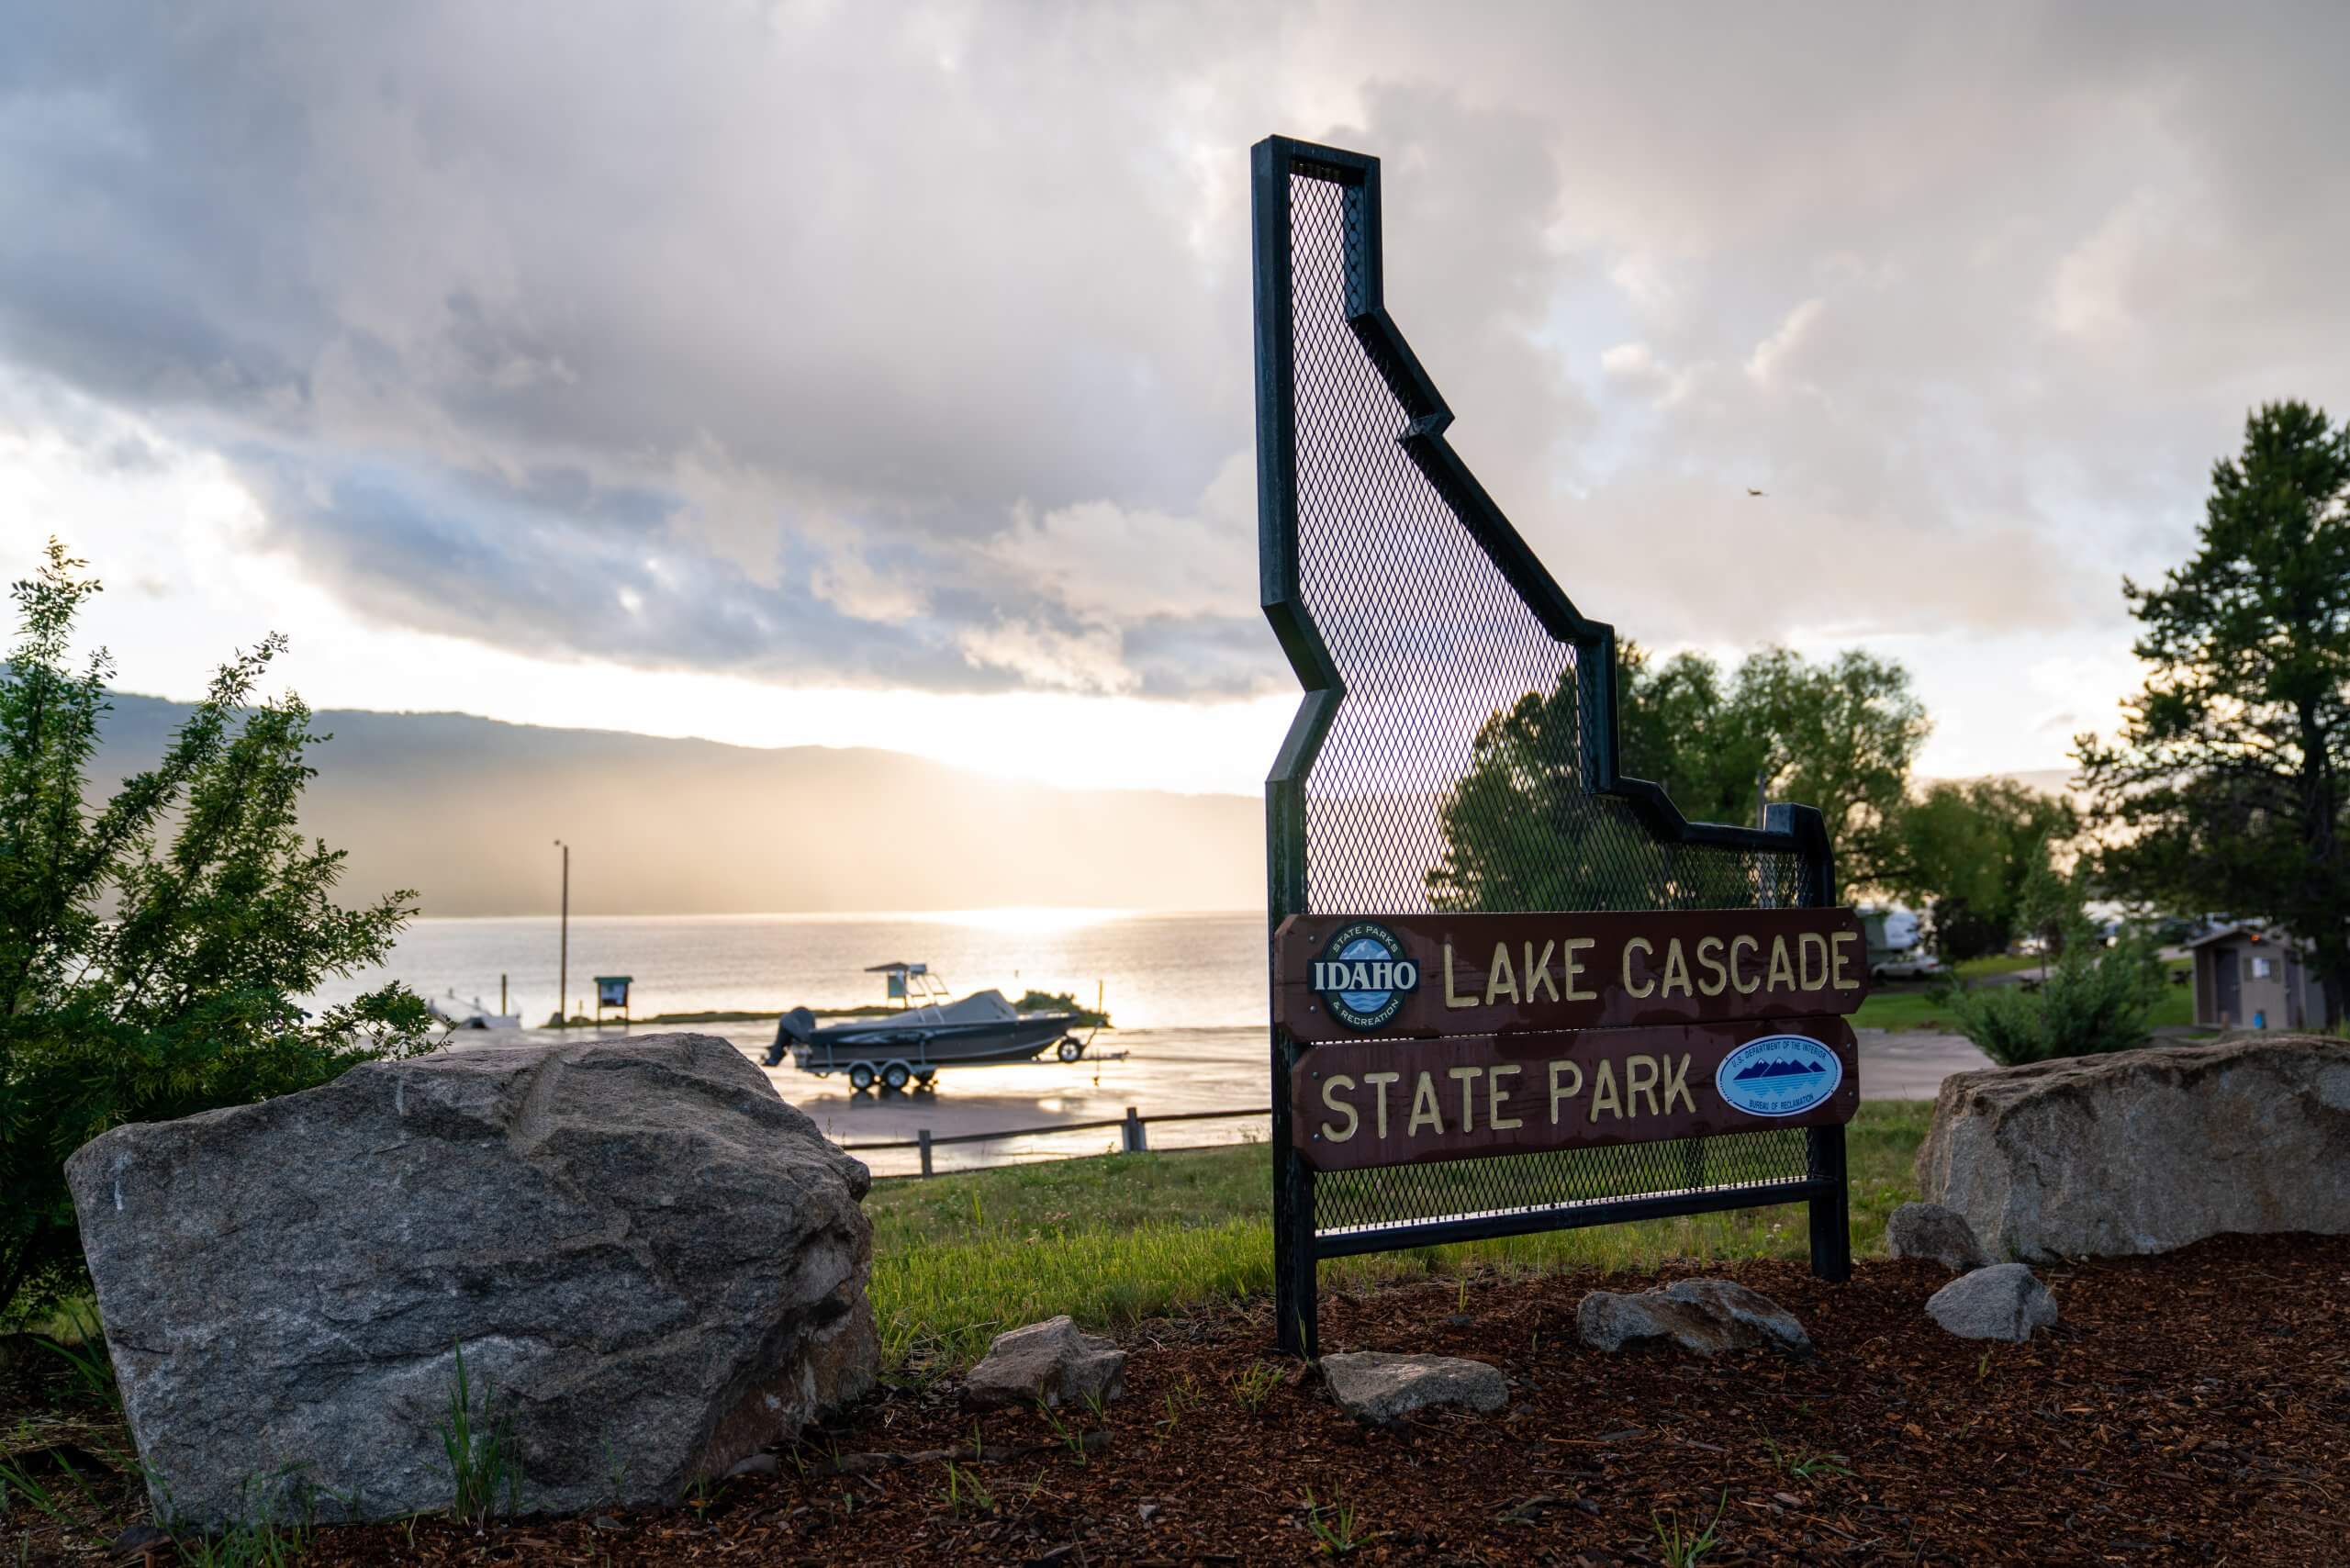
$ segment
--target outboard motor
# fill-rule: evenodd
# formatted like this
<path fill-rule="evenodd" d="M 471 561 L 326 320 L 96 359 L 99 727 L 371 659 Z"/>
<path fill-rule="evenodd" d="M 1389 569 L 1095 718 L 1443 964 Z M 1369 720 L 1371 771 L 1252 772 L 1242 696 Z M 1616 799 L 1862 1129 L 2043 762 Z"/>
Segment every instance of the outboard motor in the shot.
<path fill-rule="evenodd" d="M 765 1066 L 777 1067 L 794 1045 L 805 1046 L 812 1042 L 816 1020 L 810 1010 L 801 1005 L 781 1014 L 776 1038 L 765 1059 Z"/>

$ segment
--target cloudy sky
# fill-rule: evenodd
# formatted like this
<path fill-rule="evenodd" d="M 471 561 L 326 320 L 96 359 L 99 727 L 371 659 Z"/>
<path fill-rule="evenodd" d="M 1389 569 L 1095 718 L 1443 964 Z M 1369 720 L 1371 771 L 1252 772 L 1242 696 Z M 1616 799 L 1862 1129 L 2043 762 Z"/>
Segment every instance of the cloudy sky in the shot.
<path fill-rule="evenodd" d="M 873 743 L 1063 781 L 1254 790 L 1293 700 L 1254 603 L 1247 148 L 1270 130 L 1340 143 L 1386 160 L 1390 303 L 1460 417 L 1452 437 L 1583 609 L 1652 646 L 1866 645 L 1908 662 L 1938 720 L 1928 772 L 2047 768 L 2133 684 L 2119 577 L 2156 573 L 2188 549 L 2209 473 L 2255 401 L 2293 395 L 2350 412 L 2347 6 L 914 6 L 909 4 L 212 4 L 13 7 L 0 60 L 0 569 L 17 577 L 53 530 L 109 584 L 94 622 L 131 689 L 185 697 L 211 661 L 273 627 L 294 634 L 289 677 L 316 705 L 442 710 L 764 744 Z"/>

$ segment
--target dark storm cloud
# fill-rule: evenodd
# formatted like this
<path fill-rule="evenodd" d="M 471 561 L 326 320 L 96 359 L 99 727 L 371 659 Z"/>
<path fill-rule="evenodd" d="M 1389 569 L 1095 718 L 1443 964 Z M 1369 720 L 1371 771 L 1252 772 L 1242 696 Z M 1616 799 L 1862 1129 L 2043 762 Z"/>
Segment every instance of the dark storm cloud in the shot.
<path fill-rule="evenodd" d="M 865 619 L 850 615 L 804 586 L 824 567 L 788 541 L 769 581 L 753 580 L 733 563 L 700 552 L 667 548 L 661 522 L 675 512 L 676 498 L 583 487 L 576 472 L 542 476 L 510 487 L 481 475 L 427 471 L 415 463 L 322 472 L 319 463 L 246 455 L 241 472 L 265 503 L 271 542 L 297 551 L 357 610 L 386 622 L 557 656 L 585 654 L 632 664 L 721 669 L 789 681 L 813 671 L 849 681 L 957 690 L 998 689 L 1009 682 L 966 655 L 966 629 L 994 618 L 999 601 L 981 586 L 953 578 L 931 590 L 917 610 Z M 877 574 L 922 573 L 932 564 L 918 545 L 881 543 L 870 553 Z M 1065 611 L 1048 604 L 1032 608 L 1054 633 L 1076 629 Z"/>
<path fill-rule="evenodd" d="M 2349 401 L 2350 320 L 2335 303 L 2350 219 L 2336 74 L 2350 27 L 2340 8 L 2076 6 L 1680 13 L 1622 7 L 1381 8 L 288 4 L 173 9 L 84 5 L 20 14 L 0 59 L 0 368 L 55 379 L 229 454 L 263 505 L 269 541 L 366 614 L 530 650 L 815 681 L 1219 694 L 1281 679 L 1252 604 L 1245 147 L 1269 129 L 1347 140 L 1387 158 L 1391 303 L 1460 416 L 1455 440 L 1584 606 L 1651 641 L 2062 625 L 2111 615 L 2115 567 L 2177 551 L 2209 463 L 2253 400 L 2288 394 Z"/>

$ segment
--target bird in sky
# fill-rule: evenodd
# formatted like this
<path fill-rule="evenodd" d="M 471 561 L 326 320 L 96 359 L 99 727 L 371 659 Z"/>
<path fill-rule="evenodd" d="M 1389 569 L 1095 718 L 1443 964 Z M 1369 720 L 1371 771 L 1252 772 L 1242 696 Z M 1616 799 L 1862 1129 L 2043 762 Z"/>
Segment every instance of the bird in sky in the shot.
<path fill-rule="evenodd" d="M 1762 498 L 1765 496 L 1765 492 L 1758 488 L 1749 487 L 1746 492 L 1750 498 Z"/>

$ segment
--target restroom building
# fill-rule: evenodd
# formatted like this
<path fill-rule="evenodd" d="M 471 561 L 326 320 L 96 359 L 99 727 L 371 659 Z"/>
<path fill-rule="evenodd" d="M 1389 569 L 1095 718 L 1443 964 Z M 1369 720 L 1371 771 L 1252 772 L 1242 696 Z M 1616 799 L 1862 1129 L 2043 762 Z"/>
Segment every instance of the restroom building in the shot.
<path fill-rule="evenodd" d="M 2192 955 L 2196 1024 L 2205 1027 L 2293 1030 L 2322 1027 L 2324 1017 L 2322 992 L 2306 946 L 2279 929 L 2240 924 L 2215 931 L 2188 945 Z"/>

